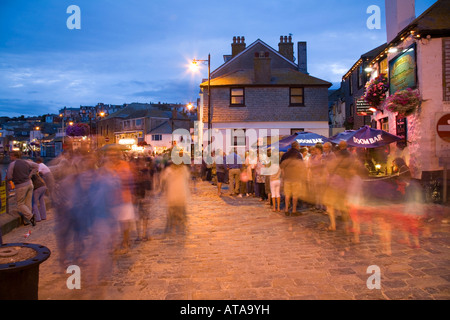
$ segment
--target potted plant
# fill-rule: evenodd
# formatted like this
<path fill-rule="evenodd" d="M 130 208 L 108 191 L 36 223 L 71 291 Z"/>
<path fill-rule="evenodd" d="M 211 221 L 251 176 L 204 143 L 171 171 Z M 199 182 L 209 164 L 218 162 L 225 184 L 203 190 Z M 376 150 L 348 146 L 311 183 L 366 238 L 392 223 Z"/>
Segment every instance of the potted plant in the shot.
<path fill-rule="evenodd" d="M 380 74 L 380 75 L 368 82 L 365 89 L 364 99 L 367 103 L 376 108 L 386 99 L 386 92 L 388 91 L 389 87 L 387 78 L 385 74 Z"/>
<path fill-rule="evenodd" d="M 388 97 L 385 102 L 385 109 L 391 112 L 398 112 L 398 116 L 407 116 L 412 114 L 420 104 L 422 100 L 418 89 L 412 90 L 414 89 L 408 88 L 407 89 L 398 91 Z"/>

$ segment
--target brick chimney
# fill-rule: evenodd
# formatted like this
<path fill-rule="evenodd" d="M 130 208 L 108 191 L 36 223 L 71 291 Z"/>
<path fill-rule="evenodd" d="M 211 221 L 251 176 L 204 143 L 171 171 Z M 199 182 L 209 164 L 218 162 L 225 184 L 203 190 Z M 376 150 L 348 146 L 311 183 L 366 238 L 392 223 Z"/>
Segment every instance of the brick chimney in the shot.
<path fill-rule="evenodd" d="M 279 48 L 279 53 L 289 60 L 293 62 L 294 60 L 293 44 L 291 36 L 280 36 L 280 43 L 278 44 Z"/>
<path fill-rule="evenodd" d="M 297 54 L 298 56 L 298 70 L 303 73 L 308 74 L 307 69 L 307 43 L 305 42 L 298 42 Z"/>
<path fill-rule="evenodd" d="M 261 51 L 262 52 L 255 52 L 254 61 L 254 75 L 255 83 L 260 84 L 269 84 L 271 80 L 271 59 L 269 56 L 269 52 L 265 52 Z"/>
<path fill-rule="evenodd" d="M 385 0 L 386 21 L 387 43 L 391 42 L 398 34 L 402 30 L 412 22 L 415 18 L 415 0 Z"/>
<path fill-rule="evenodd" d="M 240 53 L 245 50 L 246 46 L 245 42 L 245 38 L 242 36 L 243 37 L 237 36 L 239 37 L 234 36 L 236 37 L 233 37 L 232 50 L 232 57 L 234 57 Z"/>

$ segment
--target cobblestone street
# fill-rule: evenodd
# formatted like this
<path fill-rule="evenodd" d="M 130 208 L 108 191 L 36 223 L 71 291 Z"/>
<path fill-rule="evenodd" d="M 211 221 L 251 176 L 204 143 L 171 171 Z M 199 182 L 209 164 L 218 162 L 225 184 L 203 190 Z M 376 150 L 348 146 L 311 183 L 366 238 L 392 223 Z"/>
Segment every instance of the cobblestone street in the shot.
<path fill-rule="evenodd" d="M 151 241 L 133 242 L 129 253 L 117 257 L 112 277 L 101 284 L 97 290 L 91 292 L 86 288 L 81 268 L 81 289 L 68 290 L 66 281 L 70 275 L 59 265 L 56 239 L 54 235 L 55 222 L 54 213 L 50 212 L 48 220 L 40 222 L 34 227 L 22 226 L 5 235 L 3 239 L 5 243 L 22 242 L 37 243 L 48 247 L 53 254 L 40 267 L 39 300 L 70 299 L 232 300 L 375 299 L 450 299 L 450 225 L 441 216 L 426 222 L 431 231 L 431 236 L 421 238 L 421 248 L 413 248 L 398 242 L 395 233 L 392 239 L 392 255 L 383 255 L 378 237 L 362 234 L 360 244 L 352 243 L 343 230 L 342 221 L 338 221 L 338 228 L 336 232 L 325 231 L 329 218 L 324 214 L 307 211 L 303 216 L 285 216 L 283 212 L 273 212 L 268 205 L 255 198 L 239 198 L 226 195 L 218 197 L 216 188 L 207 182 L 199 182 L 192 196 L 188 210 L 188 227 L 185 235 L 166 235 L 164 231 L 166 219 L 166 209 L 155 199 L 150 227 Z M 372 275 L 366 271 L 372 265 L 379 266 L 381 273 L 381 289 L 367 289 L 367 279 Z M 24 236 L 30 229 L 32 233 L 26 240 Z"/>

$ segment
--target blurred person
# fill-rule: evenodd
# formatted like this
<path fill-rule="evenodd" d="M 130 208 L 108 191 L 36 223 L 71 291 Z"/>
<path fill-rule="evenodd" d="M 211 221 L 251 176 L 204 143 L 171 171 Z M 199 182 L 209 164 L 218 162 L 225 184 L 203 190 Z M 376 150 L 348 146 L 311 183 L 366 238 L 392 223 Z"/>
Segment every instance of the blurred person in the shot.
<path fill-rule="evenodd" d="M 245 164 L 245 165 L 247 172 L 248 179 L 247 184 L 247 196 L 254 195 L 255 193 L 255 180 L 254 182 L 256 163 L 257 163 L 257 159 L 253 150 L 251 150 L 246 153 Z"/>
<path fill-rule="evenodd" d="M 425 202 L 424 193 L 420 184 L 412 178 L 410 170 L 403 158 L 398 157 L 393 160 L 393 171 L 395 175 L 394 178 L 399 190 L 404 197 L 404 203 L 403 208 L 396 217 L 395 222 L 396 223 L 395 227 L 401 230 L 403 238 L 400 242 L 411 246 L 414 248 L 420 248 L 419 238 L 420 224 L 421 219 L 425 214 Z M 413 243 L 411 243 L 410 236 L 411 236 Z"/>
<path fill-rule="evenodd" d="M 47 187 L 45 182 L 40 175 L 38 171 L 30 177 L 33 183 L 32 211 L 34 215 L 36 223 L 42 220 L 47 220 L 47 212 L 45 200 L 44 196 L 47 190 Z"/>
<path fill-rule="evenodd" d="M 231 194 L 232 195 L 239 195 L 240 193 L 240 177 L 242 165 L 242 161 L 240 156 L 233 150 L 231 150 L 229 154 L 226 158 L 226 163 L 229 175 L 229 186 Z"/>
<path fill-rule="evenodd" d="M 354 159 L 348 151 L 347 148 L 347 143 L 344 141 L 339 141 L 339 149 L 336 154 L 336 159 L 327 163 L 327 168 L 329 176 L 327 186 L 323 200 L 325 205 L 326 205 L 330 221 L 330 224 L 327 230 L 332 231 L 336 231 L 336 213 L 341 213 L 342 218 L 346 224 L 348 220 L 347 191 L 352 167 L 355 163 Z"/>
<path fill-rule="evenodd" d="M 266 178 L 264 174 L 263 176 L 264 163 L 263 165 L 264 162 L 261 155 L 258 155 L 258 160 L 255 169 L 255 177 L 257 196 L 261 197 L 260 198 L 260 201 L 265 201 L 267 198 L 266 190 L 265 186 Z"/>
<path fill-rule="evenodd" d="M 293 141 L 295 142 L 292 142 L 291 147 L 287 152 L 283 154 L 280 160 L 280 164 L 285 160 L 289 158 L 294 158 L 302 160 L 303 158 L 301 153 L 300 150 L 301 149 L 299 144 L 297 141 Z"/>
<path fill-rule="evenodd" d="M 161 182 L 163 189 L 168 211 L 165 232 L 171 234 L 176 233 L 183 234 L 186 232 L 187 214 L 187 203 L 189 196 L 189 188 L 190 172 L 186 165 L 182 164 L 171 164 L 162 173 Z"/>
<path fill-rule="evenodd" d="M 275 167 L 273 169 L 275 173 L 273 174 L 269 177 L 270 181 L 270 188 L 271 192 L 270 193 L 272 198 L 273 210 L 275 212 L 279 212 L 281 211 L 280 207 L 281 201 L 281 169 L 279 165 L 277 164 L 273 164 L 271 165 Z"/>
<path fill-rule="evenodd" d="M 110 197 L 118 192 L 121 188 L 121 182 L 116 173 L 101 165 L 98 169 L 90 172 L 91 178 L 89 189 L 87 191 L 89 201 L 91 221 L 90 228 L 90 241 L 86 251 L 86 259 L 88 266 L 87 279 L 86 283 L 95 293 L 94 299 L 102 299 L 102 292 L 98 293 L 98 289 L 105 288 L 102 286 L 98 286 L 99 282 L 109 278 L 113 270 L 113 256 L 116 245 L 116 236 L 118 235 L 119 227 L 115 211 L 115 201 Z"/>
<path fill-rule="evenodd" d="M 15 187 L 15 194 L 18 213 L 22 217 L 24 226 L 31 224 L 35 227 L 35 218 L 32 211 L 33 184 L 31 178 L 32 175 L 37 172 L 39 167 L 37 163 L 32 162 L 21 159 L 21 152 L 15 151 L 10 154 L 11 162 L 7 168 L 6 181 L 12 181 Z"/>
<path fill-rule="evenodd" d="M 308 203 L 313 204 L 314 202 L 314 196 L 313 189 L 311 185 L 312 184 L 311 169 L 310 171 L 311 160 L 314 154 L 315 149 L 314 145 L 310 147 L 301 147 L 300 150 L 301 155 L 302 153 L 302 158 L 304 162 L 305 168 L 305 176 L 301 178 L 302 182 L 302 193 L 301 198 Z"/>
<path fill-rule="evenodd" d="M 116 189 L 113 195 L 113 202 L 114 206 L 113 210 L 120 226 L 121 234 L 121 241 L 117 249 L 117 253 L 122 254 L 128 253 L 130 245 L 130 234 L 132 229 L 132 225 L 135 221 L 136 218 L 134 209 L 132 192 L 134 184 L 134 179 L 129 162 L 125 161 L 123 158 L 122 151 L 111 149 L 108 153 L 108 155 L 105 167 L 113 173 L 120 181 L 120 188 Z"/>
<path fill-rule="evenodd" d="M 265 181 L 264 185 L 265 189 L 265 192 L 267 196 L 267 205 L 272 206 L 273 199 L 272 198 L 270 184 L 270 176 L 269 174 L 265 174 Z M 265 165 L 263 169 L 263 173 L 264 171 L 264 170 L 267 165 Z"/>
<path fill-rule="evenodd" d="M 331 143 L 329 142 L 325 142 L 323 145 L 323 149 L 322 158 L 326 161 L 330 161 L 336 158 L 336 156 L 334 152 L 333 153 L 333 148 Z"/>
<path fill-rule="evenodd" d="M 215 159 L 215 163 L 217 180 L 217 185 L 218 195 L 221 196 L 222 194 L 222 184 L 225 183 L 225 176 L 227 172 L 226 157 L 224 153 L 220 150 L 218 150 L 217 155 Z"/>
<path fill-rule="evenodd" d="M 314 148 L 314 146 L 313 146 L 309 148 L 305 147 L 301 147 L 300 150 L 300 152 L 302 156 L 302 158 L 305 162 L 305 164 L 307 163 L 312 155 L 312 151 Z"/>
<path fill-rule="evenodd" d="M 149 239 L 148 234 L 148 225 L 150 214 L 150 209 L 148 193 L 151 191 L 151 179 L 152 179 L 149 168 L 148 168 L 144 159 L 139 156 L 133 163 L 132 168 L 134 177 L 133 196 L 133 202 L 137 216 L 136 222 L 137 236 L 136 240 L 139 241 L 143 240 L 145 241 Z"/>
<path fill-rule="evenodd" d="M 50 199 L 52 199 L 53 190 L 55 182 L 53 174 L 50 169 L 47 165 L 43 163 L 43 159 L 39 156 L 36 160 L 36 162 L 39 166 L 38 170 L 40 175 L 43 179 L 45 181 Z"/>
<path fill-rule="evenodd" d="M 323 196 L 323 189 L 325 185 L 325 169 L 323 155 L 323 146 L 320 144 L 316 144 L 312 150 L 313 155 L 311 157 L 309 162 L 310 176 L 310 193 L 312 197 L 312 203 L 316 211 L 323 212 L 325 208 L 324 207 L 322 198 Z"/>
<path fill-rule="evenodd" d="M 244 163 L 243 165 L 240 169 L 239 182 L 239 192 L 238 197 L 242 198 L 243 196 L 248 194 L 247 184 L 249 180 L 248 172 L 246 167 Z"/>
<path fill-rule="evenodd" d="M 362 225 L 367 226 L 368 232 L 366 233 L 373 234 L 373 227 L 378 218 L 376 213 L 377 211 L 377 200 L 371 198 L 369 194 L 374 191 L 371 187 L 371 181 L 367 179 L 367 172 L 364 165 L 360 162 L 356 161 L 349 178 L 349 185 L 347 191 L 347 202 L 350 220 L 352 224 L 351 232 L 353 233 L 353 243 L 360 243 L 360 234 L 362 233 L 361 229 Z"/>
<path fill-rule="evenodd" d="M 77 160 L 76 164 L 69 161 L 63 172 L 62 168 L 58 168 L 58 179 L 55 184 L 53 204 L 55 208 L 55 232 L 59 255 L 59 260 L 61 267 L 65 269 L 70 264 L 81 264 L 86 257 L 86 248 L 90 246 L 85 245 L 86 238 L 89 234 L 89 230 L 92 220 L 92 213 L 89 193 L 89 189 L 93 174 L 92 168 L 94 163 L 90 158 L 86 157 L 81 163 Z"/>
<path fill-rule="evenodd" d="M 305 177 L 306 173 L 306 168 L 299 152 L 300 157 L 294 155 L 286 158 L 280 163 L 280 167 L 282 171 L 282 179 L 284 184 L 285 204 L 285 215 L 288 216 L 289 214 L 290 202 L 292 198 L 292 215 L 300 215 L 301 213 L 297 212 L 297 208 L 298 200 L 301 194 L 301 189 L 302 187 L 301 182 L 302 177 Z"/>

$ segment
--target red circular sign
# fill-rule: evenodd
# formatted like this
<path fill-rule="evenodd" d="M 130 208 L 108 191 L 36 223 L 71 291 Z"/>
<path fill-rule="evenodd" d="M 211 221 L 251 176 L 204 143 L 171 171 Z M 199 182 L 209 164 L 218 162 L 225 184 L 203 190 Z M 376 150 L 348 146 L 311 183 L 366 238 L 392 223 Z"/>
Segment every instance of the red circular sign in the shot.
<path fill-rule="evenodd" d="M 109 142 L 109 137 L 105 137 L 105 142 Z"/>
<path fill-rule="evenodd" d="M 450 142 L 450 114 L 446 114 L 439 119 L 437 123 L 437 132 L 440 138 L 447 142 Z"/>

